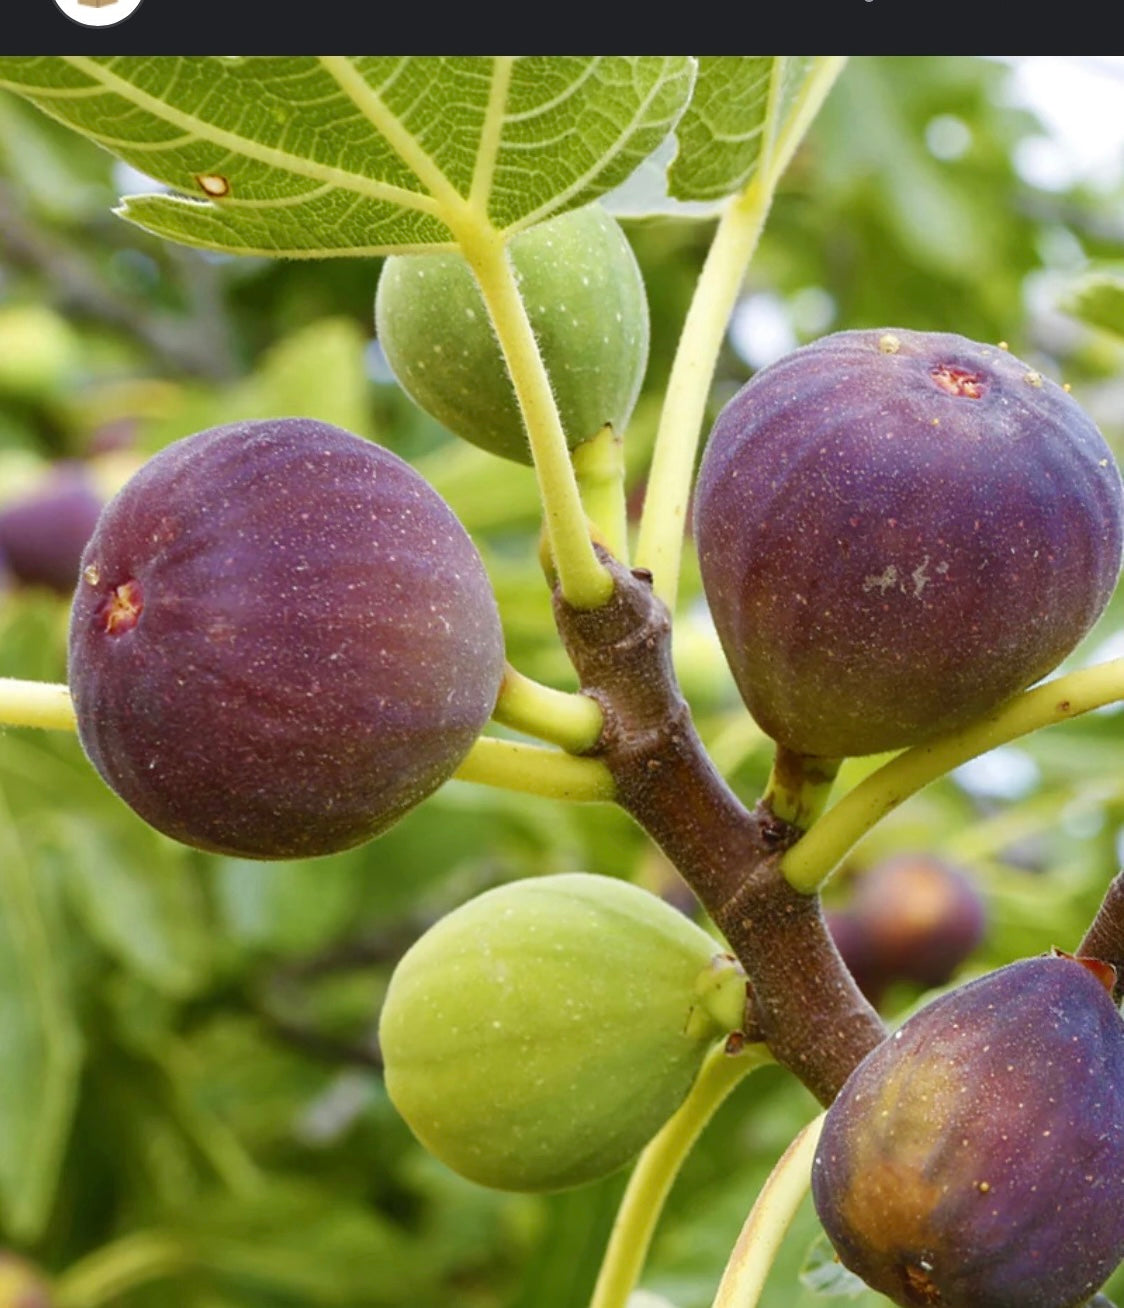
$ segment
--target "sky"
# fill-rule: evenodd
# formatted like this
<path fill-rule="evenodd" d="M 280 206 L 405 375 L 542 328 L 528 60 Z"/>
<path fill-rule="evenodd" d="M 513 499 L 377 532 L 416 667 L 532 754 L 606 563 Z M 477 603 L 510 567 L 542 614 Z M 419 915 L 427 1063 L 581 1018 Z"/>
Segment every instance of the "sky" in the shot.
<path fill-rule="evenodd" d="M 1002 58 L 1014 68 L 1011 89 L 1012 100 L 1035 110 L 1050 129 L 1050 137 L 1029 144 L 1015 163 L 1025 181 L 1049 189 L 1062 189 L 1076 181 L 1107 189 L 1118 182 L 1124 169 L 1124 56 L 1019 56 Z"/>

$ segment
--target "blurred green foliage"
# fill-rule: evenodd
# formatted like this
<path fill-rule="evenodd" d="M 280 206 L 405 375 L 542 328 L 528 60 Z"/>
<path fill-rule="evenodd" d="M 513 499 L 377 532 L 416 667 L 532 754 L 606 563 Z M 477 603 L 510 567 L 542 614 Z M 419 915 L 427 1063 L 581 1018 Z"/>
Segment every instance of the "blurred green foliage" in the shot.
<path fill-rule="evenodd" d="M 304 1305 L 421 1308 L 579 1308 L 588 1298 L 624 1177 L 551 1198 L 492 1194 L 457 1178 L 420 1151 L 384 1096 L 373 1035 L 381 995 L 394 961 L 430 920 L 475 892 L 512 877 L 580 868 L 630 878 L 682 899 L 674 874 L 626 818 L 605 806 L 571 807 L 454 782 L 371 846 L 316 862 L 263 865 L 187 851 L 151 831 L 105 790 L 72 738 L 10 729 L 0 736 L 0 1239 L 52 1273 L 63 1308 L 109 1303 L 128 1308 L 296 1308 Z M 370 316 L 379 263 L 235 260 L 164 245 L 110 215 L 120 189 L 143 189 L 106 155 L 12 97 L 0 97 L 0 500 L 14 496 L 44 463 L 66 454 L 92 460 L 108 488 L 149 452 L 184 434 L 233 419 L 302 412 L 372 437 L 417 463 L 472 531 L 496 582 L 512 663 L 541 680 L 572 687 L 537 562 L 538 504 L 532 471 L 457 444 L 398 391 L 380 358 Z M 745 289 L 778 305 L 797 342 L 837 328 L 900 325 L 1007 341 L 1016 353 L 1068 382 L 1124 453 L 1120 382 L 1124 343 L 1030 294 L 1123 256 L 1104 219 L 1121 194 L 1035 192 L 1012 163 L 1018 144 L 1043 130 L 1031 114 L 1005 105 L 1006 66 L 979 58 L 854 58 L 785 179 Z M 922 848 L 963 862 L 987 896 L 993 928 L 973 970 L 1078 941 L 1119 861 L 1124 810 L 1120 710 L 1107 710 L 1022 743 L 922 793 L 884 823 L 854 855 L 857 867 L 895 849 Z M 773 1068 L 742 1085 L 709 1128 L 674 1189 L 643 1284 L 679 1308 L 705 1308 L 760 1183 L 814 1104 Z M 638 495 L 667 372 L 712 226 L 664 219 L 628 225 L 651 298 L 652 354 L 643 398 L 628 438 L 630 478 Z M 733 694 L 689 564 L 676 640 L 681 680 L 714 757 L 749 801 L 761 790 L 770 753 Z M 66 601 L 45 593 L 11 590 L 0 603 L 0 676 L 65 680 Z M 768 1284 L 765 1308 L 808 1308 L 821 1297 L 796 1279 L 818 1229 L 806 1204 Z M 1124 604 L 1120 596 L 1071 664 L 1121 653 Z M 713 386 L 713 413 L 751 371 L 731 339 Z M 847 764 L 842 787 L 874 764 Z M 957 151 L 932 145 L 951 125 Z M 830 895 L 846 898 L 846 872 Z"/>

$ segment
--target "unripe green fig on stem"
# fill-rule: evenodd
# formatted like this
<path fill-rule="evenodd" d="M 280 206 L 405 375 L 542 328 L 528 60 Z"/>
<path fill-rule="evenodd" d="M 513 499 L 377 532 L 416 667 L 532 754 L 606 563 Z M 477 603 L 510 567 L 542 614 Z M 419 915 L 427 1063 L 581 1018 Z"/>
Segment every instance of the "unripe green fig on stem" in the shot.
<path fill-rule="evenodd" d="M 553 1191 L 577 1186 L 614 1172 L 637 1154 L 682 1102 L 714 1042 L 742 1027 L 746 1003 L 746 977 L 712 936 L 659 898 L 631 883 L 581 872 L 519 880 L 486 892 L 441 919 L 409 949 L 393 974 L 381 1015 L 379 1034 L 389 1097 L 423 1144 L 452 1169 L 483 1185 L 514 1191 Z"/>
<path fill-rule="evenodd" d="M 521 294 L 548 373 L 568 445 L 573 448 L 595 437 L 606 425 L 622 435 L 638 397 L 647 364 L 649 337 L 648 305 L 640 269 L 622 228 L 604 208 L 594 203 L 546 221 L 511 238 L 510 255 Z M 378 284 L 375 307 L 376 335 L 399 382 L 419 407 L 461 438 L 502 457 L 530 464 L 531 452 L 507 367 L 470 265 L 459 252 L 392 256 L 386 260 Z"/>

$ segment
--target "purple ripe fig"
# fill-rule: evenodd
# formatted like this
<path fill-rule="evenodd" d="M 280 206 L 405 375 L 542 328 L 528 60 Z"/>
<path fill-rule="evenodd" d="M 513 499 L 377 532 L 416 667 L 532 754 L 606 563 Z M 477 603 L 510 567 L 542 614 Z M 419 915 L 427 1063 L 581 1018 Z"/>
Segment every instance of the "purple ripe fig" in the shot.
<path fill-rule="evenodd" d="M 1106 965 L 1056 954 L 1017 962 L 939 998 L 918 1012 L 859 1064 L 828 1111 L 813 1165 L 812 1188 L 816 1210 L 842 1263 L 903 1308 L 1074 1308 L 1087 1302 L 1124 1256 L 1124 1023 L 1110 995 L 1114 971 Z"/>
<path fill-rule="evenodd" d="M 790 752 L 834 758 L 880 752 L 918 743 L 975 720 L 1050 671 L 1072 650 L 1103 610 L 1117 583 L 1124 539 L 1124 496 L 1119 469 L 1097 428 L 1068 393 L 1005 351 L 954 335 L 893 330 L 840 332 L 804 347 L 757 373 L 720 412 L 697 482 L 695 522 L 702 578 L 716 628 L 741 695 L 760 726 Z"/>
<path fill-rule="evenodd" d="M 864 940 L 868 962 L 888 981 L 903 980 L 929 987 L 946 984 L 984 938 L 987 923 L 986 908 L 978 890 L 964 872 L 937 857 L 921 854 L 899 854 L 872 867 L 858 879 L 849 909 Z"/>
<path fill-rule="evenodd" d="M 83 749 L 111 788 L 155 828 L 200 849 L 261 858 L 309 857 L 347 849 L 381 832 L 450 777 L 491 715 L 503 670 L 503 642 L 496 603 L 479 554 L 449 507 L 414 470 L 390 452 L 322 421 L 294 418 L 232 424 L 172 443 L 143 466 L 108 504 L 85 551 L 71 615 L 68 673 Z"/>
<path fill-rule="evenodd" d="M 93 531 L 103 504 L 103 498 L 82 466 L 76 462 L 64 461 L 55 465 L 42 483 L 0 509 L 0 548 L 12 576 L 21 584 L 43 586 L 67 597 L 73 593 L 77 580 L 82 552 Z"/>

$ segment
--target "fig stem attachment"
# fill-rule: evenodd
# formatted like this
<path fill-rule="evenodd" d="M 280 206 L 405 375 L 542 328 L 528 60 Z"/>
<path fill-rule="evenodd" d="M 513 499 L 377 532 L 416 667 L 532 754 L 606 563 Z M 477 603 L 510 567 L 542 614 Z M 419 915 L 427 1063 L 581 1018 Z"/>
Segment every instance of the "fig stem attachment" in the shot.
<path fill-rule="evenodd" d="M 76 731 L 76 719 L 67 685 L 9 678 L 0 678 L 0 725 L 31 727 L 53 730 Z"/>
<path fill-rule="evenodd" d="M 813 824 L 825 807 L 842 760 L 797 753 L 781 745 L 777 745 L 763 800 L 776 816 L 796 828 L 805 831 Z"/>
<path fill-rule="evenodd" d="M 803 83 L 797 100 L 787 111 L 779 132 L 765 136 L 755 171 L 744 189 L 725 204 L 685 320 L 669 378 L 655 445 L 637 543 L 636 563 L 653 574 L 655 592 L 671 611 L 675 610 L 691 479 L 710 387 L 730 316 L 741 293 L 745 271 L 757 247 L 778 182 L 846 61 L 843 56 L 818 56 Z M 780 122 L 782 93 L 790 57 L 778 56 L 773 60 L 767 125 Z"/>
<path fill-rule="evenodd" d="M 190 1268 L 194 1261 L 181 1241 L 160 1231 L 143 1231 L 130 1234 L 97 1249 L 71 1265 L 55 1280 L 51 1301 L 55 1308 L 95 1308 L 99 1305 L 119 1302 L 121 1296 L 136 1287 L 177 1274 Z"/>
<path fill-rule="evenodd" d="M 576 446 L 571 453 L 581 498 L 588 518 L 595 526 L 600 542 L 616 557 L 627 564 L 629 551 L 625 489 L 625 467 L 622 439 L 607 422 L 596 435 Z"/>
<path fill-rule="evenodd" d="M 753 1308 L 757 1305 L 767 1276 L 786 1232 L 799 1206 L 810 1187 L 812 1162 L 826 1115 L 822 1113 L 801 1130 L 782 1155 L 760 1192 L 733 1248 L 711 1308 Z"/>
<path fill-rule="evenodd" d="M 878 822 L 916 792 L 971 759 L 1036 730 L 1124 699 L 1124 657 L 1061 676 L 1016 696 L 999 709 L 971 725 L 899 753 L 838 800 L 782 858 L 781 871 L 795 890 L 810 894 L 820 889 L 845 855 Z"/>
<path fill-rule="evenodd" d="M 1076 952 L 1079 957 L 1092 958 L 1112 965 L 1117 970 L 1117 980 L 1113 990 L 1113 999 L 1119 1004 L 1124 998 L 1124 871 L 1120 871 L 1111 881 L 1095 917 Z"/>
<path fill-rule="evenodd" d="M 572 754 L 583 754 L 594 747 L 601 733 L 603 722 L 603 714 L 600 705 L 590 697 L 581 694 L 560 691 L 540 683 L 521 673 L 508 663 L 505 668 L 493 717 L 497 723 L 559 746 Z"/>
<path fill-rule="evenodd" d="M 750 1073 L 772 1061 L 764 1044 L 747 1044 L 736 1054 L 727 1053 L 725 1043 L 718 1043 L 710 1050 L 685 1101 L 640 1155 L 624 1192 L 600 1269 L 590 1308 L 624 1308 L 640 1277 L 655 1230 L 674 1181 L 699 1136 L 731 1091 Z"/>
<path fill-rule="evenodd" d="M 488 736 L 479 736 L 453 775 L 457 779 L 557 799 L 581 802 L 610 801 L 615 798 L 615 784 L 609 769 L 598 760 L 576 757 L 560 750 Z"/>
<path fill-rule="evenodd" d="M 596 609 L 609 600 L 613 589 L 612 579 L 595 552 L 568 447 L 551 386 L 503 238 L 489 226 L 465 222 L 456 233 L 462 252 L 473 269 L 504 355 L 524 421 L 540 491 L 549 543 L 562 592 L 576 609 Z"/>

